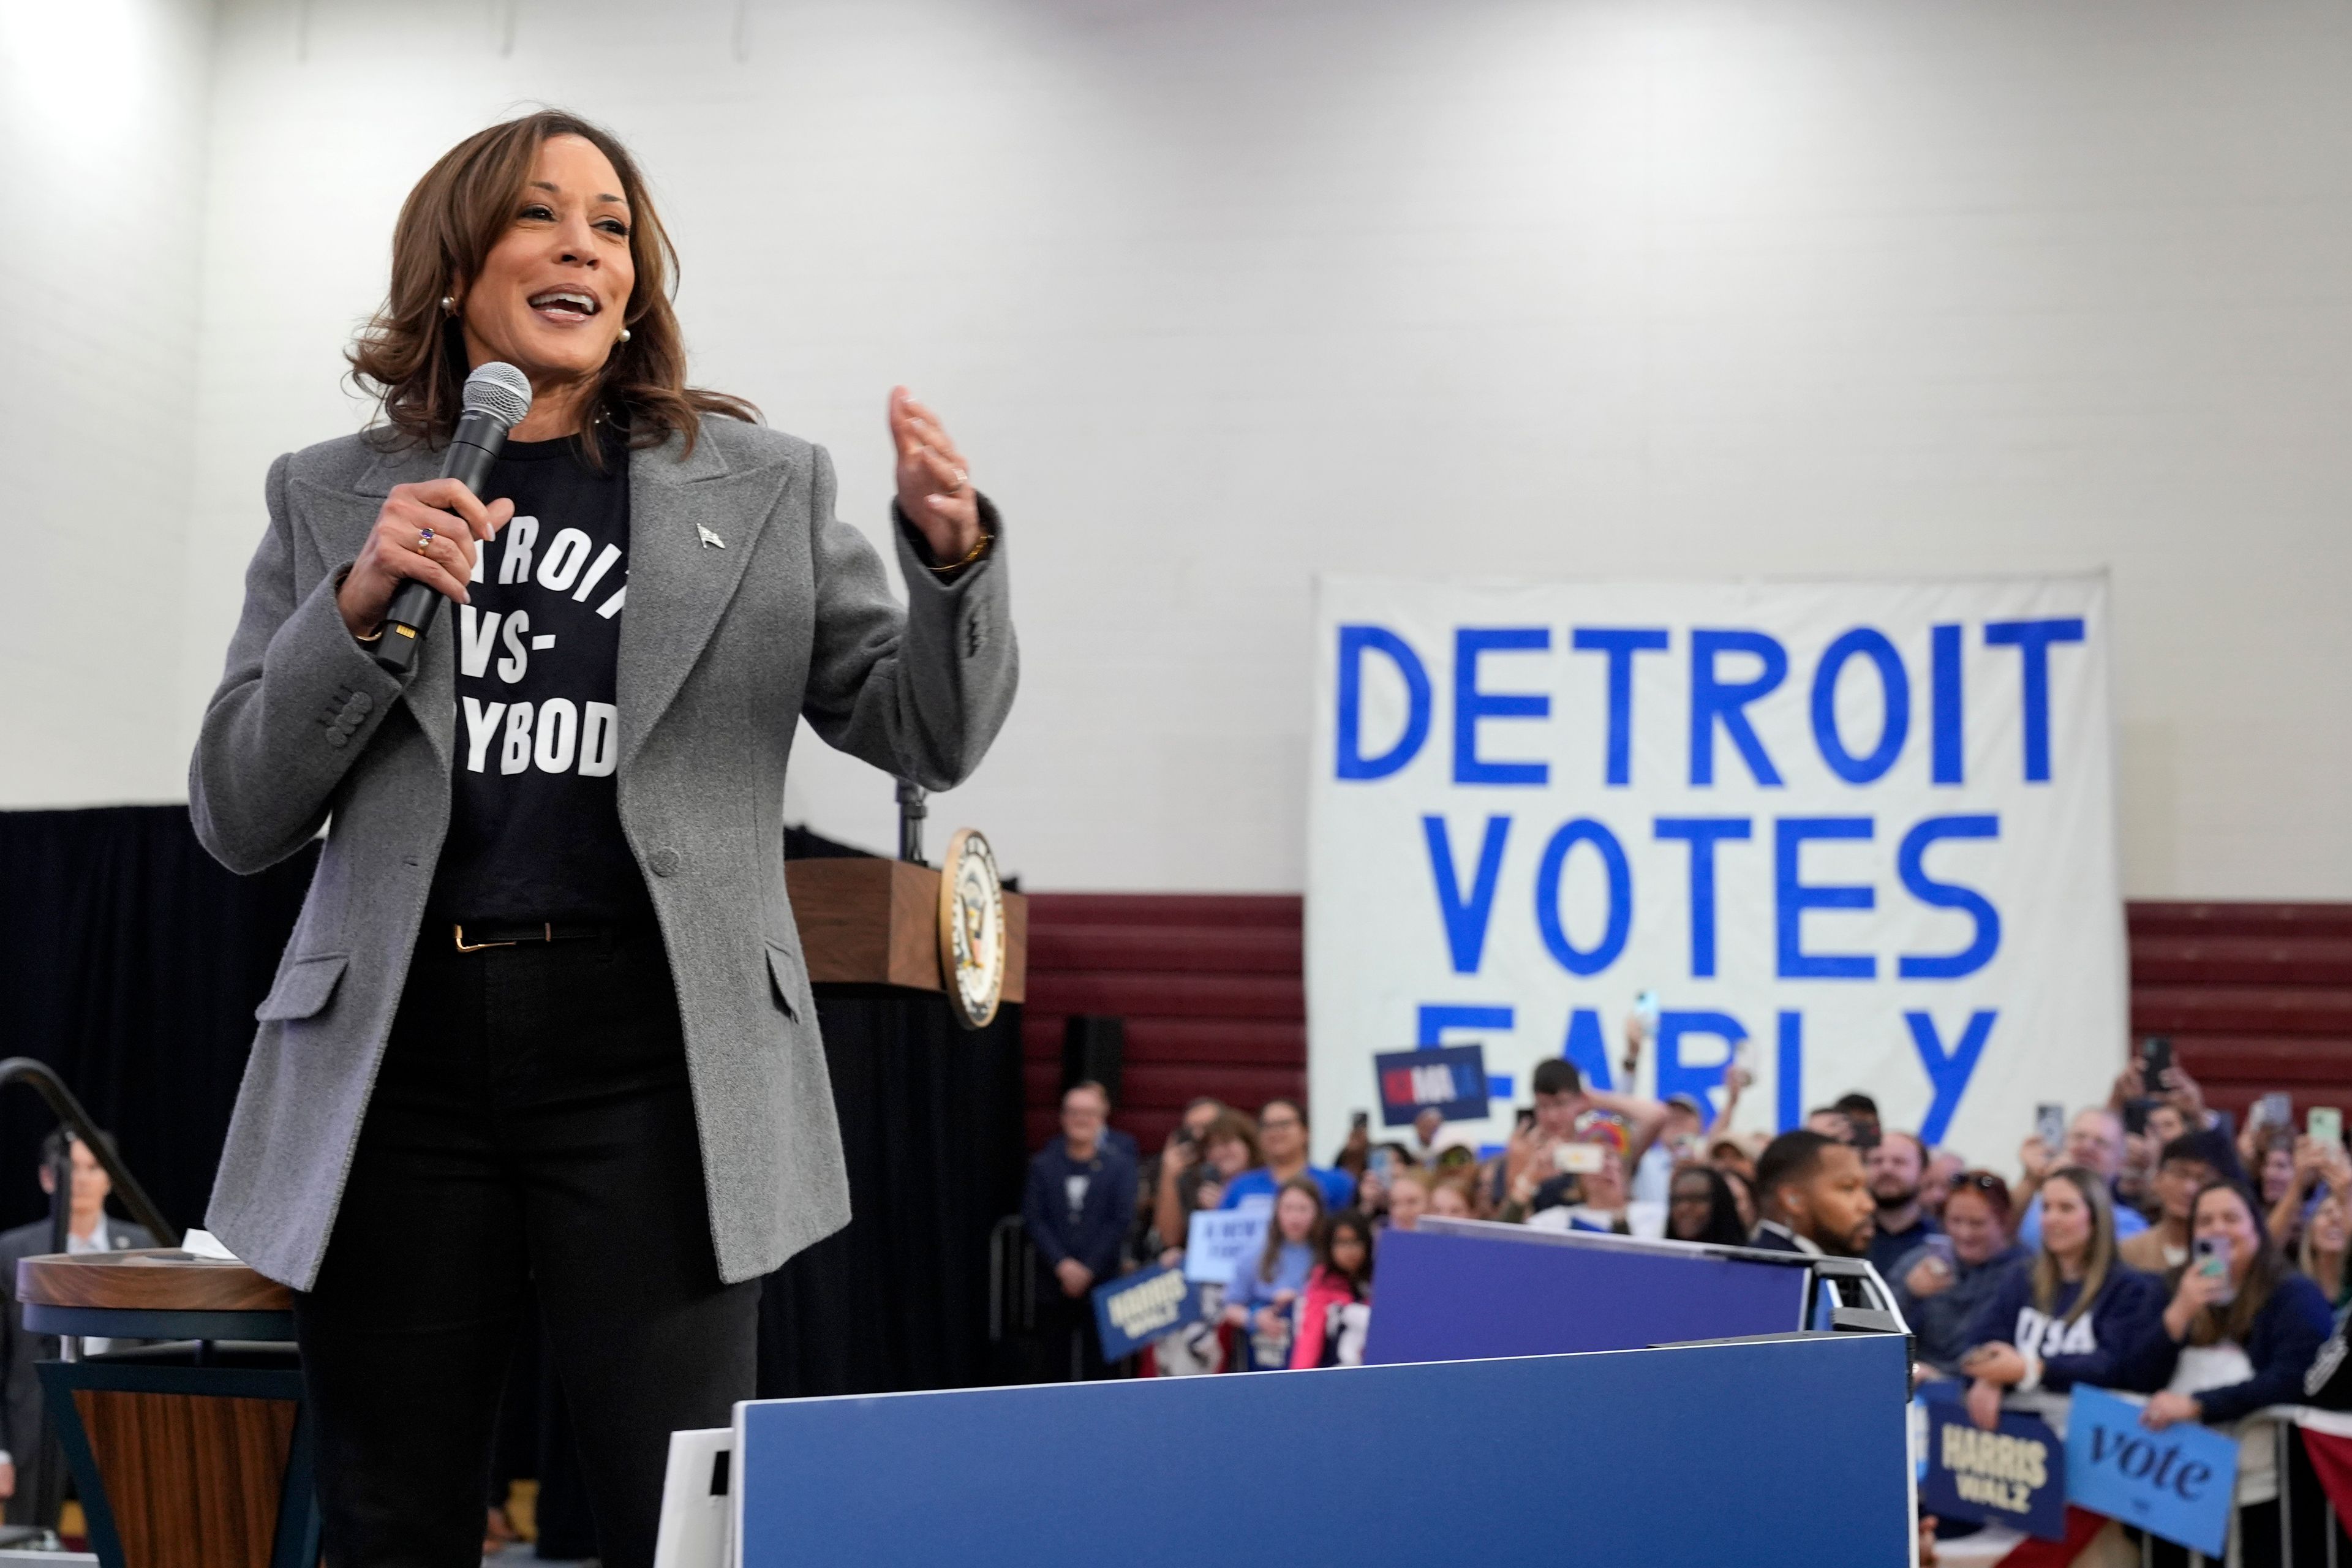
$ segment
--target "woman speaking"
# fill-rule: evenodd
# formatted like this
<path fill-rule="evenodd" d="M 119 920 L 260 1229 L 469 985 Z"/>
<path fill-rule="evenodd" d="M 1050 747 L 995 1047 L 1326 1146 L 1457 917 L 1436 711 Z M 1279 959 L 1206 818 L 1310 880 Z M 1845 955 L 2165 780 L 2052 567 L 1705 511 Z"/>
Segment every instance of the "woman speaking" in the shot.
<path fill-rule="evenodd" d="M 676 260 L 633 159 L 607 132 L 551 111 L 487 129 L 448 152 L 410 193 L 395 226 L 389 300 L 351 352 L 355 375 L 382 398 L 379 426 L 278 458 L 266 481 L 269 524 L 247 572 L 244 608 L 191 765 L 192 816 L 205 847 L 234 871 L 257 871 L 328 830 L 322 856 L 260 1019 L 208 1212 L 208 1226 L 256 1268 L 294 1288 L 330 1560 L 341 1567 L 478 1562 L 487 1459 L 502 1371 L 531 1284 L 571 1401 L 608 1564 L 651 1561 L 668 1432 L 722 1424 L 753 1390 L 758 1279 L 850 1218 L 835 1113 L 781 861 L 782 787 L 796 722 L 885 771 L 944 789 L 973 768 L 1006 716 L 1017 678 L 1001 530 L 937 419 L 898 390 L 887 410 L 897 450 L 895 529 L 909 603 L 901 610 L 866 538 L 834 516 L 835 479 L 824 449 L 757 426 L 749 404 L 688 385 L 667 279 Z M 497 360 L 522 371 L 533 395 L 480 497 L 438 474 L 469 369 Z M 413 578 L 450 599 L 404 680 L 370 656 L 395 590 Z"/>

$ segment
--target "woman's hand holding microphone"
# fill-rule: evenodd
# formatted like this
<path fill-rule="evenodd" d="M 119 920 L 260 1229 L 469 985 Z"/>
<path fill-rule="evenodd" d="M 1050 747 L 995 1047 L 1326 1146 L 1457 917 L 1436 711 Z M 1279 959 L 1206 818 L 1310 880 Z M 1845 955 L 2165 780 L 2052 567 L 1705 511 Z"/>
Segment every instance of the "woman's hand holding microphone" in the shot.
<path fill-rule="evenodd" d="M 478 545 L 490 540 L 514 514 L 513 502 L 503 499 L 483 504 L 458 479 L 445 478 L 395 486 L 383 503 L 374 524 L 336 595 L 339 613 L 354 637 L 370 640 L 380 635 L 391 599 L 404 580 L 415 579 L 457 603 L 466 604 Z"/>

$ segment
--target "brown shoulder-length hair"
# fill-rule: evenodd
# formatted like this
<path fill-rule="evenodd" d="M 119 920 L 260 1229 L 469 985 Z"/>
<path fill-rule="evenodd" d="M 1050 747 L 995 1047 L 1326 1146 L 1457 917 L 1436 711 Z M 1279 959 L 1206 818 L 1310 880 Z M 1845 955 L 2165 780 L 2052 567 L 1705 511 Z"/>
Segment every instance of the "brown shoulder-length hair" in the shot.
<path fill-rule="evenodd" d="M 630 341 L 614 345 L 588 403 L 587 418 L 626 432 L 632 447 L 654 447 L 677 431 L 691 451 L 702 413 L 757 422 L 759 410 L 742 399 L 686 384 L 685 346 L 670 300 L 677 259 L 635 159 L 612 133 L 572 114 L 549 109 L 494 125 L 466 139 L 438 159 L 408 194 L 395 224 L 389 296 L 347 352 L 354 383 L 377 396 L 383 424 L 403 441 L 434 447 L 447 442 L 461 409 L 461 387 L 468 370 L 460 327 L 440 302 L 479 274 L 487 257 L 512 222 L 541 146 L 553 136 L 576 135 L 602 151 L 617 173 L 629 212 L 635 289 L 624 310 Z M 590 463 L 601 461 L 601 441 L 581 443 Z"/>
<path fill-rule="evenodd" d="M 2084 1255 L 2079 1292 L 2063 1321 L 2071 1324 L 2087 1313 L 2117 1266 L 2116 1230 L 2111 1196 L 2103 1178 L 2083 1167 L 2065 1167 L 2051 1173 L 2051 1182 L 2063 1181 L 2079 1194 L 2091 1212 L 2092 1226 Z M 2035 1310 L 2049 1315 L 2062 1286 L 2061 1268 L 2049 1245 L 2045 1229 L 2043 1244 L 2032 1267 L 2031 1279 Z"/>

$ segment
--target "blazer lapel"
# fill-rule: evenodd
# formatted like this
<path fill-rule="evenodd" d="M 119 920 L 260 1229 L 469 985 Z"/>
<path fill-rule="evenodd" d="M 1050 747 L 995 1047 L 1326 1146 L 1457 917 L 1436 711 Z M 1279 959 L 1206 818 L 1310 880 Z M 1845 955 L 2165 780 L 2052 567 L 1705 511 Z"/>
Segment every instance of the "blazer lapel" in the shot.
<path fill-rule="evenodd" d="M 625 768 L 678 692 L 736 590 L 777 500 L 794 472 L 790 463 L 734 471 L 707 437 L 685 457 L 683 437 L 674 432 L 662 446 L 631 453 L 629 575 L 622 618 L 617 676 L 619 766 Z"/>
<path fill-rule="evenodd" d="M 412 444 L 384 452 L 353 484 L 352 492 L 322 492 L 332 503 L 313 525 L 331 562 L 347 560 L 359 550 L 391 489 L 398 484 L 419 482 L 436 477 L 441 469 L 438 453 Z M 436 752 L 444 773 L 452 766 L 455 741 L 455 605 L 444 605 L 419 652 L 416 667 L 402 696 Z"/>

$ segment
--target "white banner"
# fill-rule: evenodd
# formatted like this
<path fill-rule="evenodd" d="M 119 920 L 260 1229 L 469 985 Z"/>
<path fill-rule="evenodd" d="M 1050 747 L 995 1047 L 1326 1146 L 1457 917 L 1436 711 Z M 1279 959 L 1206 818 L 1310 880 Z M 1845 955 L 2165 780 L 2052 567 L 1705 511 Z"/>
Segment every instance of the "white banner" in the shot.
<path fill-rule="evenodd" d="M 1616 1087 L 1624 1019 L 1641 991 L 1657 992 L 1662 1016 L 1634 1088 L 1720 1100 L 1721 1078 L 1736 1047 L 1758 1080 L 1739 1106 L 1742 1129 L 1782 1130 L 1849 1089 L 1874 1095 L 1885 1122 L 2008 1169 L 2039 1102 L 2102 1103 L 2126 1055 L 2126 975 L 2114 823 L 2105 580 L 2094 577 L 1962 582 L 1477 585 L 1325 580 L 1318 590 L 1307 916 L 1312 1118 L 1328 1143 L 1351 1110 L 1378 1107 L 1375 1054 L 1436 1044 L 1483 1043 L 1496 1103 L 1470 1136 L 1498 1142 L 1538 1060 L 1566 1055 L 1601 1085 Z"/>

